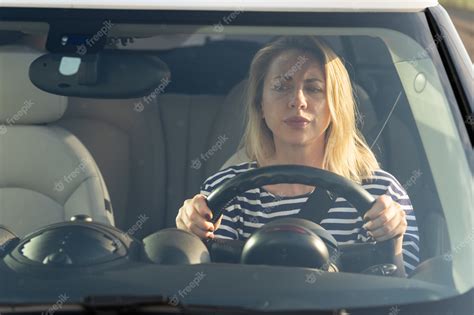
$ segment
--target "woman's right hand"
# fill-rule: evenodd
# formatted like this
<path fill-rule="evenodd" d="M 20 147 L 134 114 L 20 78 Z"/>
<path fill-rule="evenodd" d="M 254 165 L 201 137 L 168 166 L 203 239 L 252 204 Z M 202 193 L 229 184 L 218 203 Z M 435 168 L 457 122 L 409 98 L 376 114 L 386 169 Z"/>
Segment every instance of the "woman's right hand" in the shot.
<path fill-rule="evenodd" d="M 206 196 L 198 194 L 191 199 L 184 200 L 183 206 L 179 210 L 176 220 L 176 225 L 179 229 L 188 230 L 202 239 L 209 238 L 214 238 L 213 232 L 217 230 L 222 220 L 222 215 L 215 225 L 210 221 L 213 215 L 211 210 L 207 207 Z"/>

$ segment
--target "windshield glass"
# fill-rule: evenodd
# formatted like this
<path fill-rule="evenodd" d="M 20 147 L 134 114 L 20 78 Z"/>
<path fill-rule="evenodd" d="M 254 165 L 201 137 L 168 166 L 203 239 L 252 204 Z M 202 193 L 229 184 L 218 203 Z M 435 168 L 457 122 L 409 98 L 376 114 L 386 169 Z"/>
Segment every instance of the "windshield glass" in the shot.
<path fill-rule="evenodd" d="M 287 17 L 288 25 L 246 25 L 242 10 L 233 11 L 209 22 L 133 23 L 104 18 L 86 24 L 6 21 L 0 23 L 0 223 L 3 227 L 0 272 L 16 290 L 0 298 L 1 303 L 43 301 L 52 305 L 75 302 L 94 295 L 164 296 L 170 303 L 213 305 L 198 290 L 225 281 L 225 268 L 233 268 L 231 278 L 236 287 L 247 287 L 245 276 L 256 281 L 248 291 L 264 285 L 256 280 L 270 278 L 278 286 L 287 282 L 294 290 L 323 292 L 329 282 L 340 296 L 339 302 L 320 300 L 318 309 L 376 305 L 394 305 L 463 293 L 472 287 L 473 195 L 472 149 L 464 147 L 460 135 L 466 133 L 436 45 L 444 38 L 432 36 L 422 13 L 390 14 L 319 14 L 313 25 L 302 25 Z M 310 186 L 302 174 L 290 168 L 284 182 L 274 172 L 250 183 L 247 189 L 235 189 L 220 209 L 208 209 L 205 199 L 238 175 L 272 166 L 288 164 L 320 168 L 340 176 L 368 191 L 368 210 L 356 207 L 362 193 L 338 183 L 334 192 L 322 181 Z M 393 239 L 395 260 L 387 266 L 381 255 L 370 256 L 350 245 L 379 243 Z M 361 302 L 357 282 L 377 275 L 367 286 L 383 295 L 395 288 L 412 287 L 414 291 Z M 200 239 L 238 240 L 210 254 Z M 301 225 L 288 221 L 264 230 L 265 224 L 287 218 L 309 219 L 320 226 Z M 41 280 L 54 290 L 41 293 L 24 289 L 24 280 L 32 286 Z M 74 230 L 40 229 L 61 221 L 78 224 Z M 264 300 L 276 299 L 278 292 L 270 290 L 255 295 Z M 74 290 L 59 283 L 66 273 L 77 285 Z M 83 228 L 90 222 L 118 228 L 109 230 Z M 221 305 L 251 307 L 239 297 Z M 392 24 L 390 17 L 406 21 L 401 29 Z M 142 250 L 145 258 L 121 259 Z M 188 254 L 182 246 L 202 249 L 198 254 Z M 231 256 L 234 249 L 245 246 L 244 255 Z M 176 234 L 169 228 L 178 228 L 187 235 Z M 110 292 L 108 282 L 116 283 L 121 282 Z"/>

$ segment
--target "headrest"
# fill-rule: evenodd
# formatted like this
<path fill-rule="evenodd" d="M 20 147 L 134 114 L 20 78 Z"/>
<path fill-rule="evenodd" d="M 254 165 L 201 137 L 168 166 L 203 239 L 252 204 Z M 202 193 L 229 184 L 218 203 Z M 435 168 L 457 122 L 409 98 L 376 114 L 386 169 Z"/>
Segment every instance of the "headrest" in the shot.
<path fill-rule="evenodd" d="M 53 122 L 61 118 L 67 107 L 67 97 L 60 96 L 47 93 L 35 87 L 29 79 L 29 66 L 35 59 L 42 55 L 42 52 L 33 49 L 25 46 L 13 45 L 0 46 L 0 124 L 9 125 L 40 124 Z"/>

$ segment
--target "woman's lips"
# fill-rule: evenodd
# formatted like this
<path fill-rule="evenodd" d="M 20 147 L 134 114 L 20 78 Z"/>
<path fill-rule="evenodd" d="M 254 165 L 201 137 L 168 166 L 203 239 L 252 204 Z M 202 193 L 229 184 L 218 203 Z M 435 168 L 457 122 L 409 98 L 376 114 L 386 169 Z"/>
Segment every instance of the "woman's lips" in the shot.
<path fill-rule="evenodd" d="M 294 116 L 284 120 L 285 123 L 291 127 L 296 128 L 303 128 L 307 126 L 310 122 L 310 120 L 304 117 L 300 116 Z"/>

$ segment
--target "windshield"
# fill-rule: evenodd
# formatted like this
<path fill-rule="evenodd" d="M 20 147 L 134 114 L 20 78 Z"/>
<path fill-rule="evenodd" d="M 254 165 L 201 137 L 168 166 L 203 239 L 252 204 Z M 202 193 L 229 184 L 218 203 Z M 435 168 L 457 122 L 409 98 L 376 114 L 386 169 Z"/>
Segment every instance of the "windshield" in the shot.
<path fill-rule="evenodd" d="M 321 299 L 315 308 L 324 309 L 384 305 L 389 307 L 467 292 L 473 286 L 473 195 L 472 148 L 466 148 L 461 140 L 466 131 L 436 45 L 444 38 L 432 36 L 423 13 L 383 14 L 307 14 L 296 20 L 292 14 L 274 13 L 286 22 L 271 24 L 271 13 L 261 23 L 251 24 L 242 9 L 226 14 L 175 22 L 171 14 L 162 21 L 128 21 L 106 17 L 85 22 L 86 15 L 77 14 L 79 23 L 63 22 L 4 21 L 0 23 L 0 223 L 4 228 L 0 272 L 15 289 L 0 299 L 1 303 L 45 302 L 53 306 L 82 301 L 85 297 L 106 295 L 171 297 L 170 306 L 178 303 L 251 307 L 263 307 L 236 296 L 239 291 L 267 288 L 254 294 L 259 301 L 276 299 L 279 293 L 258 280 L 271 278 L 275 286 L 287 285 L 295 292 L 330 294 L 328 287 L 339 296 L 338 301 Z M 271 221 L 299 216 L 311 196 L 326 186 L 293 181 L 267 182 L 234 194 L 224 205 L 219 223 L 205 219 L 206 209 L 200 212 L 196 197 L 206 199 L 220 186 L 238 175 L 268 166 L 290 165 L 317 167 L 336 174 L 364 188 L 377 204 L 366 216 L 340 191 L 330 191 L 328 205 L 317 199 L 314 205 L 323 207 L 323 214 L 310 215 L 325 232 L 286 223 L 277 231 L 269 229 L 244 249 L 250 258 L 218 259 L 215 253 L 197 257 L 177 250 L 160 255 L 165 243 L 200 248 L 199 237 L 240 241 L 240 246 Z M 402 258 L 401 278 L 389 277 L 390 267 L 350 256 L 352 246 L 399 237 L 398 258 Z M 30 234 L 55 223 L 81 221 L 113 226 L 118 230 L 45 230 L 38 234 Z M 223 305 L 205 298 L 198 288 L 230 286 L 236 287 L 224 290 L 228 297 Z M 367 302 L 358 282 L 376 276 L 366 286 L 382 296 Z M 277 239 L 295 241 L 279 252 L 264 239 Z M 120 260 L 144 245 L 145 259 Z M 25 282 L 55 288 L 42 293 L 23 287 Z M 303 243 L 315 247 L 320 255 L 304 254 Z M 390 290 L 409 287 L 414 291 L 393 294 Z M 186 231 L 186 236 L 174 235 L 170 227 Z M 270 305 L 275 309 L 288 307 L 284 302 Z M 63 277 L 76 284 L 74 288 L 66 286 Z M 307 244 L 302 234 L 311 234 Z M 176 257 L 186 255 L 185 264 Z M 338 245 L 343 251 L 330 251 Z"/>

